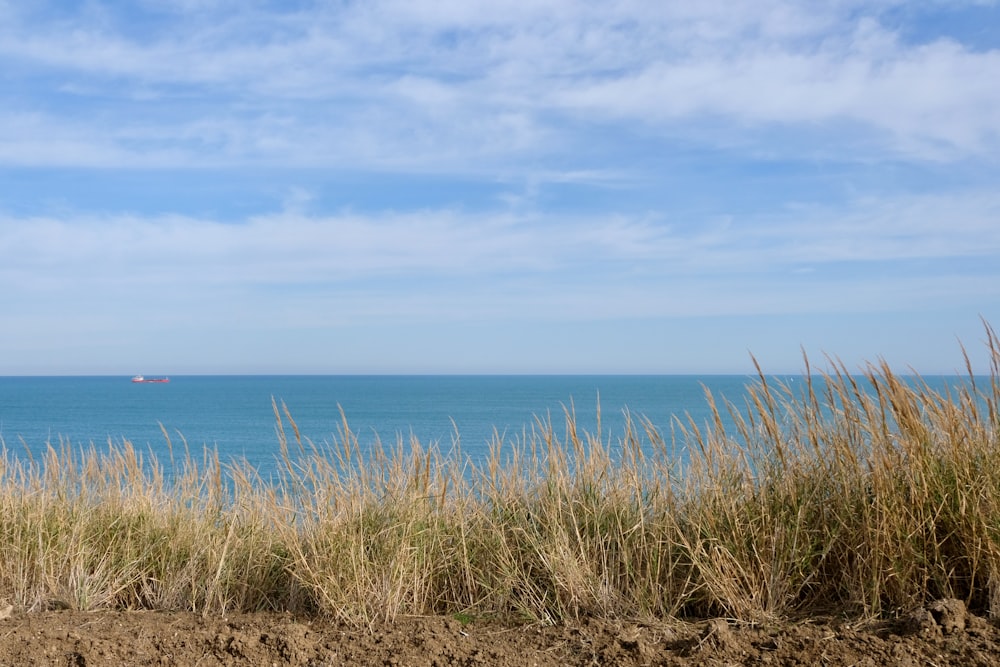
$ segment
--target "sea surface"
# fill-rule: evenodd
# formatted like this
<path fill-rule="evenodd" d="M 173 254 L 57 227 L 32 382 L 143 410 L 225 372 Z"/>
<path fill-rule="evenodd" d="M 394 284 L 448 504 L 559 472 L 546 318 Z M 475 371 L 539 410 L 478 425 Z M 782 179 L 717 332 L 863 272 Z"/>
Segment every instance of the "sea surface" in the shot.
<path fill-rule="evenodd" d="M 672 376 L 397 376 L 171 376 L 169 384 L 132 384 L 130 377 L 0 377 L 0 437 L 11 456 L 42 452 L 48 444 L 103 448 L 126 440 L 166 462 L 168 435 L 176 452 L 186 444 L 199 456 L 206 446 L 217 450 L 223 461 L 242 458 L 263 473 L 274 469 L 280 452 L 272 401 L 287 407 L 304 439 L 321 446 L 342 442 L 342 414 L 362 447 L 370 447 L 378 437 L 385 446 L 417 439 L 423 444 L 435 443 L 447 454 L 459 441 L 461 456 L 482 461 L 496 435 L 508 442 L 530 435 L 540 420 L 551 419 L 556 436 L 565 436 L 565 411 L 575 413 L 578 430 L 596 434 L 599 405 L 602 440 L 616 443 L 624 429 L 626 411 L 635 420 L 644 416 L 670 441 L 673 420 L 692 418 L 700 427 L 711 418 L 704 390 L 742 406 L 748 384 L 756 378 L 740 375 Z M 800 376 L 776 377 L 794 387 Z M 291 443 L 294 435 L 286 419 L 285 428 Z"/>
<path fill-rule="evenodd" d="M 126 440 L 160 455 L 167 454 L 165 430 L 175 449 L 186 444 L 199 453 L 205 445 L 217 449 L 224 460 L 240 456 L 256 467 L 268 468 L 279 453 L 273 402 L 286 405 L 303 438 L 319 445 L 340 442 L 343 425 L 341 412 L 362 446 L 370 446 L 378 436 L 383 444 L 394 445 L 401 436 L 407 444 L 413 436 L 424 444 L 435 443 L 448 452 L 458 437 L 463 457 L 483 458 L 495 433 L 506 440 L 522 437 L 550 416 L 557 435 L 565 435 L 565 411 L 575 412 L 578 428 L 596 434 L 599 405 L 603 439 L 621 434 L 627 410 L 633 418 L 646 417 L 669 438 L 672 418 L 689 414 L 702 424 L 709 416 L 703 388 L 736 400 L 752 378 L 745 376 L 373 376 L 172 376 L 167 384 L 133 384 L 128 377 L 0 377 L 0 436 L 9 452 L 42 451 L 47 444 L 104 445 Z M 290 440 L 293 432 L 285 419 L 285 428 Z"/>

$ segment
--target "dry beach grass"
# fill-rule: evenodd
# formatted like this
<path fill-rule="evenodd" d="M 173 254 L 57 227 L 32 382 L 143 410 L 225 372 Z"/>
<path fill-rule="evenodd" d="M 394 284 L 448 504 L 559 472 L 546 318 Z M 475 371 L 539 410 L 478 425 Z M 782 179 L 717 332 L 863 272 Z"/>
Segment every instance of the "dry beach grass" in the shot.
<path fill-rule="evenodd" d="M 288 409 L 274 406 L 283 465 L 280 481 L 264 485 L 246 464 L 221 461 L 213 452 L 192 456 L 186 443 L 174 443 L 170 461 L 158 461 L 126 442 L 80 448 L 58 442 L 34 460 L 5 451 L 0 461 L 0 605 L 28 614 L 49 609 L 185 611 L 217 616 L 264 611 L 322 618 L 360 629 L 413 616 L 449 617 L 459 622 L 537 622 L 554 625 L 591 619 L 625 624 L 717 616 L 756 624 L 820 614 L 853 619 L 887 619 L 940 598 L 958 598 L 983 617 L 1000 617 L 1000 341 L 987 325 L 990 376 L 968 376 L 942 392 L 878 363 L 855 375 L 838 363 L 797 385 L 778 386 L 762 373 L 742 406 L 708 395 L 717 415 L 713 424 L 677 423 L 673 434 L 661 434 L 637 417 L 620 434 L 578 433 L 571 409 L 560 426 L 544 419 L 517 441 L 495 439 L 489 460 L 475 467 L 461 453 L 414 441 L 362 449 L 345 418 L 335 443 L 324 447 L 301 439 Z"/>

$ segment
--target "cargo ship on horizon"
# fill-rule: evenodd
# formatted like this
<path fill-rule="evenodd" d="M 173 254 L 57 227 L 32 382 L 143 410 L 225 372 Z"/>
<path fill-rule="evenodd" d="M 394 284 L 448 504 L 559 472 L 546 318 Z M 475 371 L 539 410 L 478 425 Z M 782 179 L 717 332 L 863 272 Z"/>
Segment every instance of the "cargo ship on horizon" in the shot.
<path fill-rule="evenodd" d="M 131 378 L 132 383 L 169 383 L 170 379 L 166 377 L 156 378 L 146 378 L 142 375 L 136 375 Z"/>

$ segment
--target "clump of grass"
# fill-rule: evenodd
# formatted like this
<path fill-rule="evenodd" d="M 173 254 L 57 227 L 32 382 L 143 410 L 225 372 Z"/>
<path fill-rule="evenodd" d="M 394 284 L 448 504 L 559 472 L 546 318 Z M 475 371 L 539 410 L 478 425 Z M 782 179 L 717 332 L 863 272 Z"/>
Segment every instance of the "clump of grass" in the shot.
<path fill-rule="evenodd" d="M 294 597 L 294 582 L 285 569 L 284 549 L 276 541 L 271 517 L 263 514 L 260 501 L 239 502 L 224 483 L 225 471 L 216 454 L 207 451 L 201 464 L 188 457 L 174 472 L 172 483 L 167 484 L 157 461 L 144 457 L 126 440 L 99 451 L 93 445 L 77 452 L 66 442 L 48 447 L 40 461 L 16 459 L 4 448 L 0 457 L 0 596 L 28 610 L 67 606 L 84 610 L 114 607 L 220 612 L 285 607 Z M 237 485 L 246 483 L 240 475 L 234 476 Z"/>
<path fill-rule="evenodd" d="M 995 455 L 1000 429 L 1000 341 L 986 326 L 991 368 L 987 379 L 972 374 L 941 391 L 877 362 L 854 376 L 836 360 L 825 374 L 807 368 L 803 383 L 780 385 L 761 372 L 740 405 L 706 394 L 714 418 L 706 424 L 678 420 L 669 439 L 645 420 L 628 417 L 622 433 L 579 432 L 572 407 L 559 423 L 546 417 L 515 438 L 494 437 L 488 459 L 476 465 L 463 457 L 457 432 L 450 450 L 413 440 L 363 447 L 344 416 L 333 444 L 318 445 L 302 438 L 288 408 L 274 404 L 282 467 L 279 480 L 265 484 L 245 462 L 223 462 L 210 450 L 197 460 L 187 451 L 167 468 L 126 441 L 76 449 L 61 441 L 35 460 L 0 453 L 0 601 L 31 610 L 59 604 L 79 608 L 187 609 L 209 613 L 270 609 L 329 615 L 360 626 L 418 613 L 553 622 L 591 616 L 638 619 L 721 615 L 753 621 L 821 611 L 861 617 L 886 616 L 937 597 L 956 597 L 995 617 L 1000 616 L 1000 466 Z"/>

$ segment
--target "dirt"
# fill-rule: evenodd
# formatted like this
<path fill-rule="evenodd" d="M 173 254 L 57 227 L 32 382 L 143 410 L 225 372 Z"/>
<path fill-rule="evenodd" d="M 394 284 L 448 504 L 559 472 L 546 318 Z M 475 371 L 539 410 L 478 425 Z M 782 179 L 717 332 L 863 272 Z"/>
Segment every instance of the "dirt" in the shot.
<path fill-rule="evenodd" d="M 770 625 L 735 624 L 721 618 L 693 623 L 638 624 L 595 619 L 565 626 L 515 625 L 479 620 L 464 623 L 452 618 L 409 618 L 373 627 L 357 628 L 319 619 L 277 614 L 232 615 L 226 618 L 189 613 L 54 610 L 30 613 L 0 612 L 0 665 L 55 665 L 71 667 L 114 665 L 176 665 L 206 667 L 222 665 L 302 666 L 367 665 L 392 666 L 504 666 L 607 665 L 619 667 L 638 665 L 808 665 L 907 666 L 928 665 L 1000 665 L 1000 628 L 982 618 L 967 613 L 961 601 L 945 600 L 916 611 L 894 622 L 860 625 L 825 618 Z"/>

